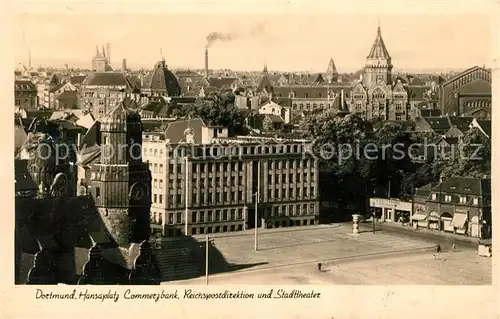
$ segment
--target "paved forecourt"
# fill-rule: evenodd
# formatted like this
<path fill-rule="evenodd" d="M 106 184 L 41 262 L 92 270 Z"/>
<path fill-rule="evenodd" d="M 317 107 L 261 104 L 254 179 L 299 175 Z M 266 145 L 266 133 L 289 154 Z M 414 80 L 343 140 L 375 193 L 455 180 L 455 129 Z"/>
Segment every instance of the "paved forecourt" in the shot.
<path fill-rule="evenodd" d="M 441 253 L 434 257 L 433 253 L 388 255 L 376 258 L 356 259 L 346 259 L 326 263 L 323 272 L 319 272 L 315 266 L 310 264 L 304 264 L 288 267 L 279 267 L 264 269 L 259 271 L 228 273 L 209 277 L 209 285 L 247 284 L 254 285 L 348 285 L 481 285 L 490 285 L 492 281 L 492 265 L 491 258 L 479 257 L 474 250 L 464 250 L 462 251 Z M 205 285 L 205 278 L 197 278 L 191 280 L 162 283 L 169 285 Z"/>
<path fill-rule="evenodd" d="M 240 235 L 224 236 L 211 236 L 215 246 L 222 254 L 228 263 L 237 265 L 263 263 L 255 266 L 240 271 L 251 271 L 259 269 L 298 264 L 324 262 L 331 260 L 370 257 L 393 253 L 406 253 L 433 249 L 435 244 L 415 239 L 409 239 L 381 231 L 352 234 L 352 228 L 344 224 L 336 225 L 322 225 L 303 228 L 291 228 L 284 230 L 259 230 L 258 241 L 258 251 L 254 252 L 254 240 L 253 231 L 247 231 Z M 196 236 L 199 241 L 203 240 L 204 236 Z"/>

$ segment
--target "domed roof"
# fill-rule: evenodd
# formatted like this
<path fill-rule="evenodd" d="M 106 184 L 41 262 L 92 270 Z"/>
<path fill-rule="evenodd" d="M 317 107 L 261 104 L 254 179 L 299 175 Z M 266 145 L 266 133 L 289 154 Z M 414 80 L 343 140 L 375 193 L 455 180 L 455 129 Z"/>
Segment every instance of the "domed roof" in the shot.
<path fill-rule="evenodd" d="M 167 93 L 168 96 L 180 96 L 180 86 L 176 77 L 168 68 L 164 60 L 160 60 L 155 66 L 152 72 L 145 77 L 144 82 L 143 88 L 147 90 L 151 90 L 152 92 Z"/>

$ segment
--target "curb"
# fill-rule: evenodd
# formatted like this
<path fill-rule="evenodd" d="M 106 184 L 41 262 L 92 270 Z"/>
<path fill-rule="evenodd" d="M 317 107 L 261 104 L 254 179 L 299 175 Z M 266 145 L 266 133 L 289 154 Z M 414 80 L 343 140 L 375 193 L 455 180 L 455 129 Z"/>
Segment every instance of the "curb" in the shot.
<path fill-rule="evenodd" d="M 431 246 L 427 246 L 416 248 L 382 252 L 368 253 L 370 254 L 355 255 L 338 257 L 323 259 L 312 260 L 287 264 L 280 264 L 273 266 L 264 267 L 256 269 L 246 269 L 233 271 L 229 271 L 224 273 L 209 275 L 209 277 L 218 277 L 229 276 L 233 274 L 245 273 L 254 272 L 264 271 L 272 269 L 284 268 L 297 266 L 311 264 L 316 264 L 320 262 L 324 265 L 327 266 L 335 261 L 339 261 L 343 262 L 347 261 L 360 260 L 369 257 L 377 257 L 381 259 L 385 257 L 389 257 L 393 255 L 397 255 L 403 253 L 424 253 L 436 250 L 436 244 Z M 200 279 L 204 277 L 203 276 L 192 279 Z"/>
<path fill-rule="evenodd" d="M 170 242 L 186 240 L 189 238 L 199 241 L 204 241 L 207 235 L 208 235 L 210 239 L 227 238 L 233 237 L 254 236 L 253 228 L 252 230 L 248 230 L 231 233 L 219 233 L 199 235 L 193 235 L 185 237 L 163 237 L 161 241 L 172 241 Z M 332 229 L 344 227 L 342 223 L 336 224 L 325 224 L 309 226 L 302 226 L 281 228 L 263 229 L 259 228 L 258 233 L 260 235 L 276 233 L 296 232 L 303 231 L 311 231 L 321 229 Z"/>

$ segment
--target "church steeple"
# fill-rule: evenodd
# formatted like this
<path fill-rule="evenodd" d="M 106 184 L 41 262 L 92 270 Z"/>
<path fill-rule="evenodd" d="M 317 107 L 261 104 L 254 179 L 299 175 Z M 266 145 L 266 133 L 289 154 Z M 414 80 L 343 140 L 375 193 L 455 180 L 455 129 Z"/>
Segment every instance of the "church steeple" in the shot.
<path fill-rule="evenodd" d="M 100 57 L 100 53 L 97 44 L 96 46 L 96 53 L 95 57 Z"/>

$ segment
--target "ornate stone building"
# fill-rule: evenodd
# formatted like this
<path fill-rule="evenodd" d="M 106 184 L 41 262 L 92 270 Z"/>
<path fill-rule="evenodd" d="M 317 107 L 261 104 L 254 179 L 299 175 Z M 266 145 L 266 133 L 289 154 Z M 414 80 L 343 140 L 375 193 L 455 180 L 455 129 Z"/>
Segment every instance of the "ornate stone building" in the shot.
<path fill-rule="evenodd" d="M 122 98 L 125 93 L 132 100 L 139 100 L 140 96 L 140 89 L 134 84 L 130 80 L 125 74 L 117 72 L 96 72 L 88 75 L 81 84 L 79 95 L 79 104 L 81 109 L 90 110 L 96 119 L 102 119 Z"/>
<path fill-rule="evenodd" d="M 350 112 L 358 114 L 368 120 L 405 120 L 409 118 L 409 109 L 408 94 L 406 89 L 400 81 L 393 82 L 392 68 L 393 70 L 392 59 L 383 40 L 380 26 L 378 26 L 375 40 L 367 57 L 363 75 L 361 81 L 354 85 L 351 95 L 350 103 Z"/>

